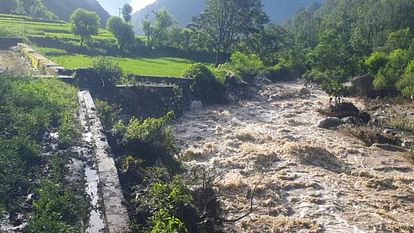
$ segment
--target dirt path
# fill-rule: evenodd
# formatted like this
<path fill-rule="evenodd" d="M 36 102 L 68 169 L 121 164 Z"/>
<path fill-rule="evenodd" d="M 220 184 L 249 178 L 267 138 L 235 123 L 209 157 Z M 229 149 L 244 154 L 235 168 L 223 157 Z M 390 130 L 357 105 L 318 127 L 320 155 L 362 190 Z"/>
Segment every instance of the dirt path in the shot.
<path fill-rule="evenodd" d="M 22 57 L 20 53 L 14 48 L 13 49 L 7 50 L 0 50 L 0 73 L 6 71 L 8 71 L 14 74 L 19 75 L 37 75 L 35 74 L 39 73 L 32 69 L 30 65 L 26 59 Z"/>
<path fill-rule="evenodd" d="M 414 169 L 402 156 L 400 152 L 389 152 L 373 147 L 367 147 L 359 140 L 336 131 L 319 129 L 316 125 L 323 117 L 314 111 L 328 103 L 328 96 L 314 89 L 310 98 L 300 98 L 297 94 L 302 85 L 298 84 L 269 85 L 262 93 L 264 99 L 246 102 L 240 106 L 216 107 L 186 113 L 174 126 L 174 133 L 185 156 L 193 158 L 186 164 L 190 166 L 203 166 L 216 169 L 220 175 L 216 181 L 222 205 L 229 218 L 234 218 L 248 211 L 250 206 L 248 190 L 257 186 L 254 193 L 254 212 L 240 221 L 225 225 L 225 232 L 414 232 Z"/>

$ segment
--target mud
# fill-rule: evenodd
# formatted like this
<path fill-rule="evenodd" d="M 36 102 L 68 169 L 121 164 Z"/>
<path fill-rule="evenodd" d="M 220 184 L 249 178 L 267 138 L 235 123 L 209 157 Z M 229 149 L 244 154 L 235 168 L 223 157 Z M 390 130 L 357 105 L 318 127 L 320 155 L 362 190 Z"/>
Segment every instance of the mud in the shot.
<path fill-rule="evenodd" d="M 238 106 L 213 107 L 188 112 L 173 125 L 174 133 L 179 145 L 183 150 L 181 157 L 189 167 L 202 166 L 215 169 L 219 175 L 215 178 L 215 184 L 221 204 L 226 214 L 225 219 L 234 219 L 250 210 L 250 197 L 253 193 L 253 213 L 235 223 L 229 222 L 224 225 L 224 232 L 414 232 L 414 167 L 407 161 L 405 153 L 397 151 L 387 151 L 375 146 L 367 147 L 365 143 L 350 135 L 334 130 L 319 129 L 316 123 L 325 118 L 316 112 L 329 103 L 329 97 L 319 90 L 311 90 L 311 96 L 300 96 L 300 90 L 304 85 L 297 83 L 264 86 L 260 98 L 242 103 Z M 363 104 L 357 103 L 357 108 L 364 109 Z"/>

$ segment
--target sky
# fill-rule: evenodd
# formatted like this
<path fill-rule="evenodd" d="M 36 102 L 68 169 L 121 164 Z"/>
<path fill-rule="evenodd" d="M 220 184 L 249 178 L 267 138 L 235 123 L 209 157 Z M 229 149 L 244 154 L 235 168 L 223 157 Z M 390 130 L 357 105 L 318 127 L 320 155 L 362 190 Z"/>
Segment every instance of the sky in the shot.
<path fill-rule="evenodd" d="M 130 3 L 130 4 L 133 8 L 133 12 L 135 12 L 156 1 L 157 0 L 121 0 L 117 1 L 111 0 L 98 0 L 103 7 L 112 15 L 118 15 L 119 13 L 119 8 L 120 8 L 126 3 Z"/>
<path fill-rule="evenodd" d="M 145 7 L 150 4 L 154 3 L 157 0 L 132 0 L 130 4 L 132 7 L 134 12 L 135 12 Z"/>

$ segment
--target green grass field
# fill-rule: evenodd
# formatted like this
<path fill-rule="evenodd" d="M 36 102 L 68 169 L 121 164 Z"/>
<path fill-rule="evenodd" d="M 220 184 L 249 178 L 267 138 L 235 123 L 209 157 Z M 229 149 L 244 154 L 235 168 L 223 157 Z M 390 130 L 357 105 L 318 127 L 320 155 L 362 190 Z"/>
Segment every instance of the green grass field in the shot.
<path fill-rule="evenodd" d="M 83 67 L 89 67 L 96 58 L 100 56 L 107 56 L 109 50 L 113 51 L 116 50 L 116 39 L 106 30 L 100 29 L 98 35 L 93 37 L 93 40 L 89 48 L 81 48 L 79 38 L 72 34 L 70 28 L 70 24 L 62 22 L 41 22 L 33 20 L 29 17 L 23 16 L 0 14 L 0 37 L 6 37 L 15 36 L 25 38 L 32 47 L 37 51 L 63 67 L 73 69 Z M 120 66 L 123 70 L 125 74 L 135 74 L 161 76 L 181 76 L 183 70 L 195 62 L 191 60 L 180 58 L 164 56 L 151 57 L 139 56 L 128 56 L 117 55 L 108 57 Z M 143 41 L 142 36 L 136 36 Z"/>

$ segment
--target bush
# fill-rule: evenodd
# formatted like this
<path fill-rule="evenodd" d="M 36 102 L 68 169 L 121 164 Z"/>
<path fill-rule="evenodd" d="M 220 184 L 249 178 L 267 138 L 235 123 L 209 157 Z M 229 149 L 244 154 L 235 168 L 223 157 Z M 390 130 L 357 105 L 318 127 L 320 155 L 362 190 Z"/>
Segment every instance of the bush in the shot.
<path fill-rule="evenodd" d="M 315 69 L 308 71 L 304 74 L 302 76 L 303 79 L 309 82 L 314 82 L 320 84 L 324 82 L 325 80 L 329 80 L 329 76 L 328 76 L 327 72 L 321 72 L 318 70 Z"/>
<path fill-rule="evenodd" d="M 191 78 L 194 80 L 191 86 L 191 89 L 195 98 L 201 100 L 205 104 L 220 104 L 226 102 L 224 85 L 217 80 L 215 76 L 205 65 L 199 63 L 191 66 L 185 70 L 183 76 L 186 77 Z"/>
<path fill-rule="evenodd" d="M 295 79 L 294 74 L 293 68 L 292 67 L 282 63 L 280 63 L 272 67 L 268 68 L 265 69 L 265 73 L 268 78 L 272 81 L 274 82 L 281 81 L 290 81 Z"/>
<path fill-rule="evenodd" d="M 103 87 L 103 88 L 116 86 L 117 82 L 121 77 L 123 72 L 121 68 L 116 64 L 112 63 L 108 58 L 102 57 L 95 60 L 94 61 L 92 65 L 93 70 L 94 74 L 94 84 L 98 87 Z"/>
<path fill-rule="evenodd" d="M 160 118 L 148 118 L 144 120 L 140 120 L 133 118 L 126 124 L 120 122 L 115 125 L 113 131 L 114 134 L 120 136 L 122 140 L 121 142 L 124 147 L 126 155 L 130 155 L 143 160 L 145 166 L 154 166 L 157 161 L 160 161 L 172 171 L 178 171 L 178 165 L 173 156 L 179 152 L 174 140 L 171 129 L 167 127 L 167 124 L 175 115 L 171 112 L 165 116 Z"/>
<path fill-rule="evenodd" d="M 29 231 L 35 233 L 47 233 L 54 232 L 69 233 L 80 232 L 78 228 L 80 227 L 79 223 L 81 223 L 89 205 L 84 200 L 75 194 L 77 191 L 69 189 L 48 181 L 44 181 L 36 192 L 39 198 L 38 200 L 34 201 L 33 206 L 34 207 L 33 216 L 30 220 L 28 227 Z"/>
<path fill-rule="evenodd" d="M 265 68 L 263 62 L 259 59 L 257 55 L 251 54 L 245 54 L 240 52 L 236 52 L 232 54 L 232 55 L 229 62 L 225 63 L 222 67 L 223 69 L 228 70 L 233 72 L 243 79 L 243 80 L 247 82 L 251 82 L 257 75 L 263 74 Z"/>
<path fill-rule="evenodd" d="M 111 104 L 107 102 L 102 100 L 96 99 L 95 103 L 97 108 L 98 114 L 105 129 L 109 131 L 111 130 L 113 125 L 119 120 L 120 107 L 116 105 L 111 105 Z"/>
<path fill-rule="evenodd" d="M 387 54 L 386 54 L 382 52 L 374 52 L 365 60 L 365 64 L 368 68 L 370 72 L 372 75 L 376 75 L 377 74 L 379 70 L 387 64 L 389 60 Z"/>
<path fill-rule="evenodd" d="M 408 60 L 407 55 L 407 51 L 399 49 L 395 49 L 389 56 L 389 62 L 382 68 L 379 71 L 376 75 L 373 83 L 375 88 L 380 89 L 396 89 L 396 84 L 401 78 L 404 73 L 404 68 L 406 67 Z"/>
<path fill-rule="evenodd" d="M 402 95 L 406 97 L 410 97 L 414 95 L 414 60 L 412 60 L 406 68 L 403 76 L 402 79 L 397 82 L 396 86 L 399 91 L 401 91 Z"/>
<path fill-rule="evenodd" d="M 187 219 L 187 223 L 190 228 L 195 228 L 194 224 L 197 222 L 197 215 L 191 203 L 192 199 L 191 191 L 186 186 L 182 177 L 180 176 L 175 176 L 171 179 L 165 180 L 156 179 L 152 180 L 146 187 L 142 187 L 138 190 L 139 194 L 134 201 L 136 208 L 140 215 L 147 216 L 146 220 L 149 224 L 147 232 L 156 233 L 165 233 L 174 232 L 181 233 L 188 232 L 184 223 Z"/>

